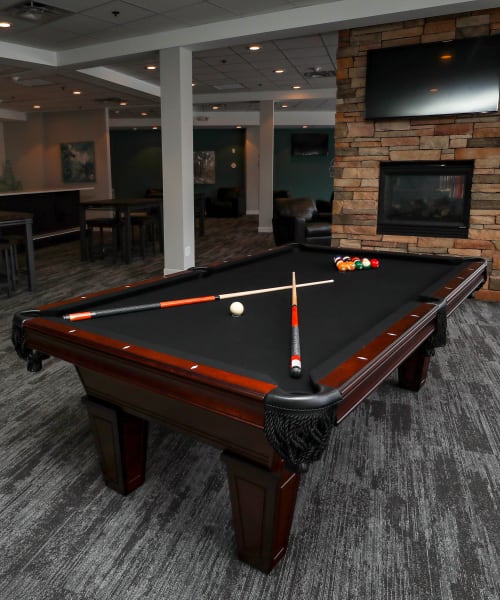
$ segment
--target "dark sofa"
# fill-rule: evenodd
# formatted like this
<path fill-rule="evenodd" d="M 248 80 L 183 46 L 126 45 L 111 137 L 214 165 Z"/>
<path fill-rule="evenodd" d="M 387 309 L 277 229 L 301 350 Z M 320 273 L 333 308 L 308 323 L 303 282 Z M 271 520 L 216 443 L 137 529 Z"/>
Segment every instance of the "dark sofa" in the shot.
<path fill-rule="evenodd" d="M 288 198 L 275 198 L 273 204 L 273 231 L 275 242 L 278 245 L 294 242 L 317 244 L 331 246 L 331 212 L 325 213 L 319 213 L 314 199 L 305 197 L 301 198 Z"/>

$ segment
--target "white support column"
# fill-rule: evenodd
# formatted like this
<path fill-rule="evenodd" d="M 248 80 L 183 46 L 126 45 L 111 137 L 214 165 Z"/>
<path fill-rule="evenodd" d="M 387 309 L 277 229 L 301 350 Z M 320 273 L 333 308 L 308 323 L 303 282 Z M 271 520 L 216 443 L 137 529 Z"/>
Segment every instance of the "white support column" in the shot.
<path fill-rule="evenodd" d="M 245 164 L 246 186 L 246 213 L 250 215 L 257 215 L 259 212 L 259 185 L 255 185 L 259 180 L 259 128 L 256 126 L 247 126 L 246 130 L 245 149 Z"/>
<path fill-rule="evenodd" d="M 274 145 L 274 100 L 266 100 L 260 102 L 260 137 L 259 141 L 260 149 L 259 169 L 260 173 L 259 186 L 259 224 L 258 231 L 265 233 L 272 232 L 273 196 Z"/>
<path fill-rule="evenodd" d="M 4 129 L 3 122 L 0 121 L 0 176 L 1 178 L 4 174 L 4 167 L 6 158 L 5 151 Z"/>
<path fill-rule="evenodd" d="M 164 275 L 195 266 L 194 211 L 193 156 L 192 68 L 192 53 L 183 47 L 160 50 L 160 71 L 163 185 L 164 255 Z"/>

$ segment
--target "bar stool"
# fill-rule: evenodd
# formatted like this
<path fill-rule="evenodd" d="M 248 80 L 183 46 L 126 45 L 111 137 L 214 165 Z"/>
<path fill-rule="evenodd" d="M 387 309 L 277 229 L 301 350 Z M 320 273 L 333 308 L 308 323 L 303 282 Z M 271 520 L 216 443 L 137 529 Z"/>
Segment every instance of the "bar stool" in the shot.
<path fill-rule="evenodd" d="M 14 262 L 12 244 L 8 241 L 0 241 L 0 289 L 5 289 L 9 298 L 16 287 L 15 281 L 13 275 L 13 260 Z"/>
<path fill-rule="evenodd" d="M 134 233 L 134 229 L 137 228 L 139 232 L 139 240 L 142 258 L 145 259 L 146 251 L 147 246 L 151 246 L 153 255 L 156 255 L 156 248 L 157 236 L 159 225 L 159 219 L 157 215 L 146 212 L 134 212 L 130 215 L 132 235 L 132 242 L 133 244 Z"/>
<path fill-rule="evenodd" d="M 99 242 L 98 249 L 100 258 L 104 258 L 106 250 L 104 231 L 110 229 L 112 237 L 111 244 L 111 250 L 114 262 L 116 262 L 118 252 L 119 240 L 118 229 L 119 231 L 119 223 L 116 217 L 97 217 L 95 218 L 88 218 L 85 222 L 85 229 L 87 244 L 87 254 L 90 261 L 94 261 L 94 230 L 98 230 L 99 234 Z"/>
<path fill-rule="evenodd" d="M 20 235 L 12 234 L 8 234 L 0 237 L 0 241 L 10 243 L 11 265 L 12 274 L 13 282 L 13 289 L 16 290 L 20 270 L 19 263 L 18 250 L 18 246 L 24 243 L 24 236 Z"/>

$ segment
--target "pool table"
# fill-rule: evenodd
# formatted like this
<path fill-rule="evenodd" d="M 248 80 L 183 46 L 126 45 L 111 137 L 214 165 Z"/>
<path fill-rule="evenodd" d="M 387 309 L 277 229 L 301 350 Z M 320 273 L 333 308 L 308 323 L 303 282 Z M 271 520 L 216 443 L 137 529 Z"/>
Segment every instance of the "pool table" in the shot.
<path fill-rule="evenodd" d="M 106 484 L 126 495 L 144 482 L 148 421 L 160 422 L 221 449 L 227 471 L 236 537 L 240 559 L 267 573 L 285 555 L 300 476 L 324 451 L 333 426 L 338 424 L 397 368 L 398 384 L 415 391 L 424 383 L 433 348 L 445 345 L 447 316 L 485 282 L 487 265 L 483 259 L 399 254 L 386 252 L 363 252 L 363 257 L 379 259 L 379 268 L 339 272 L 333 259 L 347 250 L 294 244 L 242 258 L 122 286 L 17 313 L 13 320 L 12 338 L 17 351 L 32 372 L 41 369 L 43 360 L 52 355 L 74 364 L 86 391 L 85 400 Z M 290 377 L 291 275 L 295 272 L 297 284 L 334 279 L 331 283 L 297 288 L 297 299 L 302 376 Z M 284 286 L 284 290 L 239 297 L 246 310 L 240 317 L 230 315 L 230 299 L 221 299 L 161 309 L 155 308 L 159 302 Z M 66 316 L 76 313 L 104 311 L 119 308 L 126 309 L 117 314 L 71 321 Z"/>

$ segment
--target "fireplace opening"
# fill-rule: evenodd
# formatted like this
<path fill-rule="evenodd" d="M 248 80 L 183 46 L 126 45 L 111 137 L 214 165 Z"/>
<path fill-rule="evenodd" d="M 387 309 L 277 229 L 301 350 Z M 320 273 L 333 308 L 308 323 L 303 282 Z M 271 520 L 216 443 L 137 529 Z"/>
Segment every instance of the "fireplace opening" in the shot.
<path fill-rule="evenodd" d="M 468 234 L 473 166 L 473 161 L 417 161 L 413 162 L 382 162 L 380 166 L 380 175 L 377 230 L 378 234 L 409 235 L 435 237 L 467 238 Z"/>

